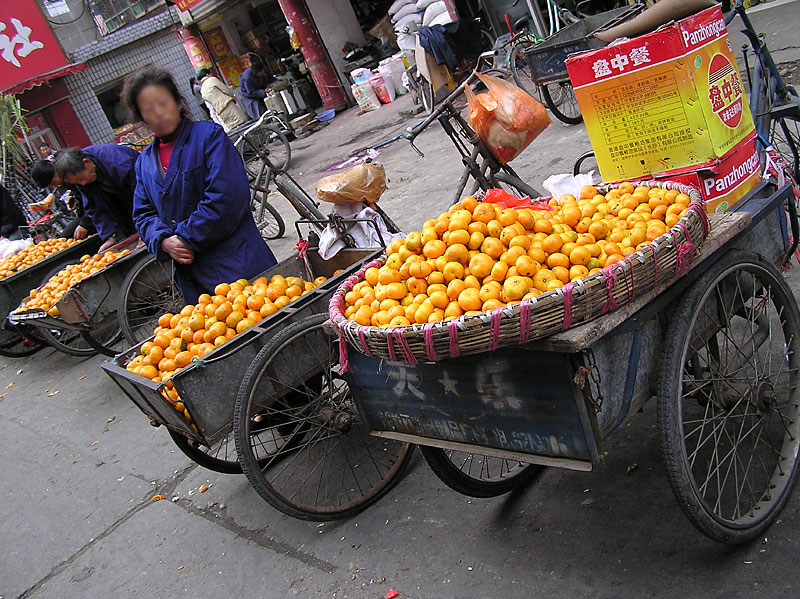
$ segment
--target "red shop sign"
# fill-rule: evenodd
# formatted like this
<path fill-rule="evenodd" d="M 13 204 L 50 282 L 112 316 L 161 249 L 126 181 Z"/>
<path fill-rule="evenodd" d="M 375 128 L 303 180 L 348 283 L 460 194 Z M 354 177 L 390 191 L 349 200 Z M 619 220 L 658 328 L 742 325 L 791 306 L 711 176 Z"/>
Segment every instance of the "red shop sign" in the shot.
<path fill-rule="evenodd" d="M 8 89 L 24 81 L 58 69 L 67 65 L 67 60 L 60 46 L 34 0 L 18 0 L 14 2 L 0 2 L 0 90 Z"/>

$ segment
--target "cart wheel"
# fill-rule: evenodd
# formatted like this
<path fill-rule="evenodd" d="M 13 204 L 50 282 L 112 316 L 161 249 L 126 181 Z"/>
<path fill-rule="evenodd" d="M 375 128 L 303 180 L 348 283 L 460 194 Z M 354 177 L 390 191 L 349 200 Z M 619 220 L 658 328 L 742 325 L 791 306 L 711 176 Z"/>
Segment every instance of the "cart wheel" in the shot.
<path fill-rule="evenodd" d="M 98 351 L 87 342 L 80 331 L 59 329 L 49 329 L 37 327 L 39 333 L 46 343 L 65 354 L 80 357 L 91 357 L 97 355 Z M 41 284 L 45 284 L 50 278 L 62 270 L 65 266 L 61 266 L 53 269 L 43 278 Z"/>
<path fill-rule="evenodd" d="M 275 508 L 290 516 L 306 520 L 325 521 L 350 517 L 374 503 L 397 483 L 411 457 L 412 448 L 409 444 L 371 436 L 368 428 L 362 423 L 346 382 L 338 374 L 338 341 L 322 330 L 328 315 L 317 313 L 280 330 L 260 352 L 251 365 L 241 384 L 234 412 L 234 432 L 242 469 L 257 492 Z"/>
<path fill-rule="evenodd" d="M 265 241 L 269 241 L 283 237 L 285 233 L 285 223 L 282 217 L 278 211 L 268 200 L 268 192 L 264 191 L 251 190 L 253 194 L 251 201 L 251 211 L 255 222 L 261 236 Z"/>
<path fill-rule="evenodd" d="M 797 477 L 797 463 L 800 440 L 800 399 L 796 382 L 800 358 L 800 316 L 793 294 L 775 266 L 753 252 L 734 251 L 726 254 L 686 292 L 671 319 L 662 356 L 658 398 L 658 424 L 664 460 L 672 489 L 689 520 L 708 537 L 723 543 L 744 543 L 761 535 L 782 511 Z"/>
<path fill-rule="evenodd" d="M 449 487 L 462 494 L 474 497 L 484 498 L 495 497 L 509 492 L 531 481 L 545 467 L 507 459 L 424 446 L 419 446 L 424 458 L 437 477 Z"/>
<path fill-rule="evenodd" d="M 535 82 L 531 62 L 527 55 L 527 51 L 534 46 L 528 43 L 517 43 L 513 47 L 509 62 L 513 79 L 516 85 L 533 97 L 537 97 L 539 89 Z"/>
<path fill-rule="evenodd" d="M 225 474 L 241 474 L 242 470 L 238 461 L 231 433 L 226 436 L 209 448 L 172 430 L 168 429 L 173 441 L 184 454 L 197 464 L 213 471 Z"/>
<path fill-rule="evenodd" d="M 582 123 L 583 119 L 572 84 L 568 81 L 561 81 L 542 85 L 541 89 L 543 98 L 548 107 L 558 119 L 567 124 L 577 124 Z"/>
<path fill-rule="evenodd" d="M 769 142 L 793 170 L 796 178 L 800 172 L 800 121 L 788 118 L 782 117 L 770 122 Z"/>
<path fill-rule="evenodd" d="M 123 281 L 119 297 L 118 316 L 121 328 L 128 342 L 136 344 L 152 336 L 160 316 L 165 313 L 179 311 L 184 305 L 183 299 L 172 280 L 172 262 L 160 262 L 148 253 L 140 259 L 130 270 Z"/>
<path fill-rule="evenodd" d="M 31 355 L 44 347 L 41 340 L 36 337 L 35 333 L 11 325 L 7 323 L 5 327 L 0 328 L 0 356 L 15 358 L 25 357 Z"/>

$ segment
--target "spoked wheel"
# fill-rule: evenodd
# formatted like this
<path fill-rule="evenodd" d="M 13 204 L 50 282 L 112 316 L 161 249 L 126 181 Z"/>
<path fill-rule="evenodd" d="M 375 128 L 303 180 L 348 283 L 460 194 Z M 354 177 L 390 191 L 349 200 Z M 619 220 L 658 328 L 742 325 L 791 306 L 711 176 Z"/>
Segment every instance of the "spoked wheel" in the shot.
<path fill-rule="evenodd" d="M 121 287 L 118 310 L 119 324 L 126 339 L 132 344 L 136 344 L 150 337 L 157 324 L 158 319 L 163 313 L 180 311 L 184 304 L 183 299 L 173 281 L 172 262 L 161 262 L 148 253 L 135 264 L 125 277 Z"/>
<path fill-rule="evenodd" d="M 534 80 L 532 68 L 530 61 L 526 54 L 528 49 L 533 47 L 532 44 L 527 44 L 519 43 L 514 46 L 510 59 L 510 64 L 512 76 L 516 85 L 533 97 L 539 97 L 539 89 Z"/>
<path fill-rule="evenodd" d="M 770 122 L 769 142 L 792 169 L 794 176 L 797 177 L 800 172 L 800 121 L 787 118 L 779 118 Z"/>
<path fill-rule="evenodd" d="M 0 356 L 15 358 L 19 358 L 29 356 L 38 351 L 44 346 L 34 333 L 6 323 L 5 327 L 0 327 Z"/>
<path fill-rule="evenodd" d="M 308 520 L 324 521 L 350 517 L 374 503 L 397 483 L 411 457 L 412 448 L 409 444 L 371 436 L 367 427 L 362 423 L 347 384 L 338 374 L 338 341 L 322 330 L 327 314 L 316 314 L 295 323 L 282 330 L 261 350 L 242 381 L 234 412 L 234 434 L 242 468 L 257 492 L 275 508 L 293 517 Z"/>
<path fill-rule="evenodd" d="M 81 332 L 76 330 L 55 329 L 37 328 L 40 336 L 50 345 L 65 354 L 80 357 L 90 357 L 98 354 L 98 350 L 88 343 Z M 58 266 L 45 276 L 42 281 L 42 285 L 64 268 Z"/>
<path fill-rule="evenodd" d="M 775 266 L 752 252 L 730 252 L 690 287 L 672 316 L 662 358 L 658 400 L 658 423 L 664 460 L 671 485 L 685 514 L 698 529 L 712 539 L 726 543 L 742 543 L 760 536 L 781 512 L 795 483 L 800 439 L 800 399 L 796 382 L 800 365 L 800 316 L 793 294 Z"/>
<path fill-rule="evenodd" d="M 184 454 L 197 464 L 213 471 L 226 474 L 239 474 L 243 471 L 238 461 L 233 439 L 230 433 L 215 443 L 209 448 L 174 431 L 168 429 L 173 441 Z"/>
<path fill-rule="evenodd" d="M 433 88 L 433 84 L 424 77 L 418 74 L 418 83 L 420 96 L 422 104 L 427 114 L 432 114 L 435 106 L 435 93 Z"/>
<path fill-rule="evenodd" d="M 291 157 L 291 151 L 289 142 L 284 133 L 274 126 L 263 126 L 247 134 L 247 140 L 242 137 L 235 144 L 242 157 L 247 173 L 252 177 L 258 176 L 262 164 L 262 160 L 259 152 L 265 153 L 273 166 L 282 171 L 288 169 Z"/>
<path fill-rule="evenodd" d="M 426 461 L 438 478 L 453 490 L 468 496 L 484 498 L 495 497 L 509 492 L 529 482 L 541 471 L 544 467 L 512 460 L 452 450 L 421 446 L 420 449 Z"/>
<path fill-rule="evenodd" d="M 267 241 L 281 238 L 285 233 L 285 223 L 282 217 L 278 211 L 268 200 L 267 192 L 261 192 L 254 189 L 251 201 L 251 210 L 254 220 L 262 238 Z"/>
<path fill-rule="evenodd" d="M 572 84 L 568 81 L 560 81 L 547 84 L 541 86 L 542 96 L 549 109 L 561 121 L 568 124 L 577 124 L 582 123 L 583 119 Z"/>

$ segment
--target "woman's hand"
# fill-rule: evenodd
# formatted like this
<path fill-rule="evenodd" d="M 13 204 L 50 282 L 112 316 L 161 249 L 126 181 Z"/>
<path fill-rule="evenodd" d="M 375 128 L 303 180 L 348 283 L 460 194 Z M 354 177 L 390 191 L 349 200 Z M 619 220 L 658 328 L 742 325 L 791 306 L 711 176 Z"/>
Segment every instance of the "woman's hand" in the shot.
<path fill-rule="evenodd" d="M 194 258 L 194 252 L 186 246 L 182 240 L 177 235 L 173 235 L 162 240 L 161 245 L 162 250 L 170 256 L 176 261 L 181 264 L 191 264 Z"/>
<path fill-rule="evenodd" d="M 88 234 L 88 230 L 82 226 L 78 225 L 75 229 L 73 235 L 73 239 L 78 240 L 82 240 L 86 238 Z"/>
<path fill-rule="evenodd" d="M 109 249 L 111 247 L 116 244 L 116 240 L 113 236 L 109 238 L 98 248 L 98 253 L 102 253 Z"/>

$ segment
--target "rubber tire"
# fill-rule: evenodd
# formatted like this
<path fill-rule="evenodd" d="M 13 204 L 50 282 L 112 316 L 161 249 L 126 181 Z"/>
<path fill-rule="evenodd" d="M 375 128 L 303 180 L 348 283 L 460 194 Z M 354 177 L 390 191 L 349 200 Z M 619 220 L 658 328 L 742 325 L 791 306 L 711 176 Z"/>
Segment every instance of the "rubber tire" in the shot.
<path fill-rule="evenodd" d="M 581 115 L 575 117 L 567 115 L 563 113 L 560 106 L 555 103 L 548 88 L 548 84 L 546 84 L 541 86 L 542 97 L 550 110 L 559 120 L 567 124 L 575 125 L 583 122 L 583 116 Z M 574 94 L 574 89 L 572 93 Z"/>
<path fill-rule="evenodd" d="M 267 241 L 273 240 L 281 238 L 285 235 L 285 222 L 277 209 L 265 198 L 261 202 L 255 201 L 253 202 L 254 206 L 251 207 L 251 212 L 255 221 L 256 217 L 256 212 L 260 207 L 257 205 L 262 202 L 266 211 L 265 216 L 268 214 L 271 219 L 277 223 L 277 233 L 271 236 L 262 234 L 261 235 L 262 238 Z M 259 226 L 258 221 L 255 226 Z M 258 231 L 261 233 L 261 229 Z M 257 191 L 253 193 L 258 193 Z"/>
<path fill-rule="evenodd" d="M 531 46 L 534 44 L 526 44 L 518 43 L 514 45 L 511 55 L 509 58 L 511 74 L 516 85 L 522 89 L 532 97 L 538 97 L 539 88 L 534 81 L 532 71 L 529 64 L 525 58 L 520 56 L 522 52 L 528 49 L 527 46 Z"/>
<path fill-rule="evenodd" d="M 272 164 L 273 167 L 279 171 L 286 171 L 291 161 L 291 148 L 288 140 L 283 132 L 276 127 L 268 125 L 261 128 L 269 131 L 277 136 L 277 141 L 272 143 L 280 143 L 284 146 L 286 153 L 286 157 L 282 164 Z M 244 155 L 244 148 L 246 143 L 242 136 L 235 145 L 245 165 L 245 169 L 250 177 L 254 177 L 258 174 L 253 172 L 245 160 Z"/>
<path fill-rule="evenodd" d="M 132 329 L 127 319 L 127 304 L 126 299 L 130 288 L 137 275 L 149 264 L 157 260 L 150 254 L 146 254 L 138 261 L 134 265 L 127 273 L 121 285 L 119 297 L 118 313 L 118 317 L 120 321 L 120 327 L 125 337 L 130 344 L 135 345 L 142 341 L 142 339 L 136 339 Z M 156 315 L 156 321 L 153 325 L 153 330 L 157 324 L 158 315 Z M 183 304 L 182 297 L 179 297 L 181 304 Z"/>
<path fill-rule="evenodd" d="M 167 429 L 175 444 L 186 456 L 199 465 L 209 470 L 225 474 L 241 474 L 242 470 L 238 461 L 234 462 L 227 460 L 221 460 L 210 455 L 192 444 L 185 436 L 170 429 Z"/>
<path fill-rule="evenodd" d="M 8 339 L 2 343 L 8 347 L 15 347 L 21 341 L 27 340 L 33 345 L 25 346 L 19 351 L 9 351 L 0 345 L 0 356 L 12 358 L 20 358 L 29 356 L 43 349 L 47 345 L 42 342 L 31 335 L 27 335 L 20 331 L 18 327 L 13 327 L 7 323 L 8 328 L 4 328 L 0 334 L 8 335 Z M 14 343 L 10 346 L 8 345 L 13 339 Z"/>
<path fill-rule="evenodd" d="M 790 301 L 786 302 L 800 331 L 800 314 L 792 292 L 778 269 L 771 263 L 756 253 L 735 250 L 726 253 L 697 280 L 691 286 L 671 309 L 672 314 L 662 350 L 657 400 L 657 420 L 663 461 L 671 487 L 684 513 L 693 525 L 706 536 L 721 543 L 734 544 L 746 543 L 761 536 L 778 516 L 790 497 L 798 475 L 797 458 L 793 467 L 792 480 L 785 488 L 782 497 L 773 505 L 771 517 L 751 528 L 737 529 L 726 527 L 709 515 L 693 491 L 693 476 L 687 470 L 683 454 L 683 440 L 680 434 L 681 415 L 678 404 L 678 376 L 668 376 L 668 373 L 683 372 L 682 353 L 694 312 L 699 308 L 699 303 L 706 290 L 718 274 L 731 266 L 748 262 L 756 263 L 773 275 L 777 288 L 782 289 Z"/>
<path fill-rule="evenodd" d="M 479 498 L 487 498 L 496 497 L 510 492 L 517 488 L 525 485 L 535 478 L 543 471 L 544 467 L 539 465 L 529 464 L 520 469 L 519 473 L 502 481 L 486 482 L 470 476 L 461 471 L 447 456 L 444 449 L 427 446 L 420 446 L 420 450 L 426 462 L 437 477 L 452 490 L 467 496 Z"/>
<path fill-rule="evenodd" d="M 406 444 L 407 450 L 393 476 L 375 493 L 361 503 L 349 509 L 336 512 L 321 513 L 303 511 L 287 504 L 273 494 L 261 481 L 261 470 L 250 449 L 250 440 L 244 426 L 248 418 L 249 399 L 251 382 L 262 369 L 277 346 L 283 343 L 283 339 L 290 339 L 298 332 L 317 327 L 328 320 L 327 312 L 312 315 L 291 324 L 280 331 L 263 347 L 251 364 L 242 380 L 234 410 L 233 425 L 238 453 L 241 457 L 242 469 L 253 487 L 264 500 L 280 512 L 301 520 L 314 521 L 332 521 L 350 518 L 364 510 L 376 502 L 395 487 L 409 467 L 413 453 L 414 445 Z M 246 446 L 246 450 L 241 450 L 241 446 Z"/>

